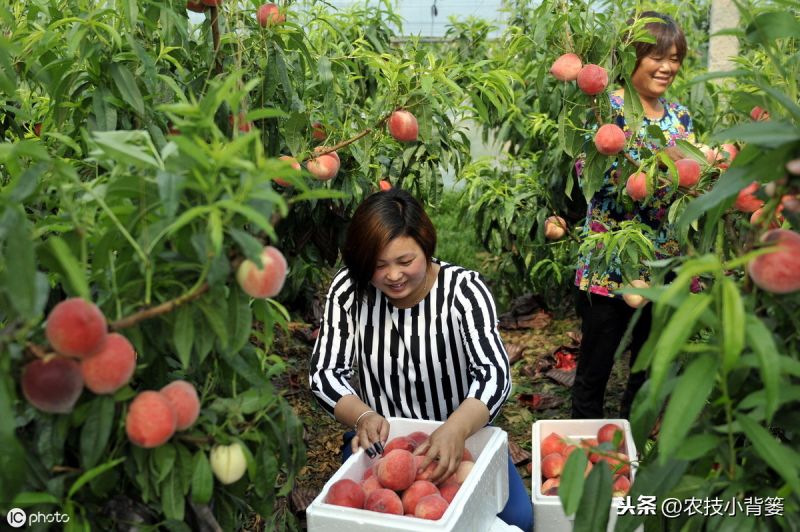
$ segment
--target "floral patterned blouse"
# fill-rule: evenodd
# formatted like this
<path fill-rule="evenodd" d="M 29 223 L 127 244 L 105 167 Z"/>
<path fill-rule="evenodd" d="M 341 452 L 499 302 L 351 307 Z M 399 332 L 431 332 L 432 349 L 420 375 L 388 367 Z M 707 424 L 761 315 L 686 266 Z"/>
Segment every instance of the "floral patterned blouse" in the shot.
<path fill-rule="evenodd" d="M 617 229 L 619 221 L 636 220 L 653 228 L 656 235 L 654 241 L 657 259 L 675 256 L 681 252 L 672 226 L 667 222 L 667 214 L 676 192 L 659 187 L 652 197 L 643 205 L 636 203 L 632 210 L 626 211 L 624 205 L 617 201 L 617 191 L 624 183 L 616 171 L 616 161 L 605 173 L 603 186 L 592 197 L 588 204 L 586 221 L 582 231 L 582 238 L 594 233 Z M 668 102 L 662 98 L 664 113 L 660 120 L 644 118 L 638 136 L 626 151 L 634 159 L 639 161 L 639 148 L 643 147 L 655 152 L 659 147 L 646 135 L 646 129 L 653 125 L 659 126 L 664 133 L 670 147 L 679 139 L 695 142 L 691 117 L 687 108 L 677 103 Z M 623 286 L 619 256 L 614 256 L 609 267 L 604 271 L 589 271 L 590 254 L 579 256 L 575 284 L 581 290 L 604 296 L 622 298 L 613 292 Z M 633 133 L 625 123 L 622 95 L 610 94 L 613 122 L 621 128 L 629 140 Z M 649 281 L 649 270 L 642 264 L 641 278 Z M 579 176 L 582 170 L 582 160 L 576 166 Z"/>

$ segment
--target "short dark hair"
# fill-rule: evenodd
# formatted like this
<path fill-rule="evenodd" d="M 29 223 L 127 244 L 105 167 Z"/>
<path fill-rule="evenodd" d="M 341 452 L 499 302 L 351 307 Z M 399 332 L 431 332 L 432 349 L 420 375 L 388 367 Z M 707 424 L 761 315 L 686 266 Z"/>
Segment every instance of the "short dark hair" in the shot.
<path fill-rule="evenodd" d="M 668 54 L 672 46 L 675 45 L 679 61 L 682 63 L 687 53 L 687 44 L 684 32 L 671 16 L 654 11 L 645 11 L 639 14 L 637 18 L 656 18 L 661 19 L 661 22 L 654 21 L 646 23 L 644 27 L 652 34 L 656 41 L 655 43 L 638 41 L 632 43 L 636 53 L 636 63 L 633 71 L 637 69 L 642 59 L 647 56 L 653 54 L 661 56 Z M 627 21 L 630 26 L 634 23 L 634 19 L 632 18 Z"/>
<path fill-rule="evenodd" d="M 355 211 L 348 227 L 342 252 L 343 260 L 349 271 L 351 278 L 355 281 L 358 299 L 363 298 L 369 283 L 375 272 L 378 256 L 387 244 L 396 237 L 407 236 L 413 238 L 422 249 L 429 263 L 436 249 L 436 230 L 420 202 L 405 190 L 394 188 L 387 191 L 376 192 L 365 198 Z"/>

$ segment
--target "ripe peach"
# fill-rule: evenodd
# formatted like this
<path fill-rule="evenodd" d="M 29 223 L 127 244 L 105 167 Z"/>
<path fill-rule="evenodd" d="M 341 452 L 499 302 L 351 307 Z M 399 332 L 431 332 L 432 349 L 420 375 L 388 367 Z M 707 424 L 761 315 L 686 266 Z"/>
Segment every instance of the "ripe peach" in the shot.
<path fill-rule="evenodd" d="M 54 356 L 43 359 L 36 359 L 26 364 L 22 370 L 21 381 L 22 392 L 27 401 L 39 410 L 49 413 L 67 413 L 71 412 L 83 389 L 83 380 L 79 365 L 75 360 L 58 356 Z"/>
<path fill-rule="evenodd" d="M 410 112 L 403 110 L 399 110 L 392 113 L 388 121 L 388 130 L 392 137 L 401 142 L 409 142 L 416 141 L 418 137 L 418 125 L 416 117 Z"/>
<path fill-rule="evenodd" d="M 390 489 L 382 488 L 373 491 L 367 496 L 364 505 L 364 509 L 377 512 L 399 515 L 403 515 L 403 504 L 398 494 Z"/>
<path fill-rule="evenodd" d="M 764 202 L 756 197 L 755 193 L 759 188 L 760 186 L 758 182 L 753 182 L 738 192 L 737 198 L 734 204 L 734 208 L 740 211 L 749 213 L 754 212 L 763 206 Z"/>
<path fill-rule="evenodd" d="M 415 447 L 418 447 L 427 440 L 429 436 L 427 433 L 420 431 L 416 431 L 405 436 L 415 443 Z"/>
<path fill-rule="evenodd" d="M 384 448 L 384 455 L 396 449 L 403 449 L 407 451 L 412 452 L 416 449 L 416 445 L 413 441 L 408 438 L 404 436 L 400 436 L 389 440 Z"/>
<path fill-rule="evenodd" d="M 315 156 L 306 162 L 306 169 L 319 180 L 324 181 L 330 180 L 336 176 L 340 167 L 340 160 L 336 152 L 331 152 Z M 319 147 L 315 149 L 315 153 L 319 153 L 323 149 L 329 149 L 327 148 Z"/>
<path fill-rule="evenodd" d="M 364 492 L 365 497 L 374 491 L 378 489 L 383 489 L 383 487 L 375 476 L 371 476 L 361 481 L 361 486 Z"/>
<path fill-rule="evenodd" d="M 552 453 L 561 453 L 567 445 L 563 438 L 559 435 L 555 433 L 551 433 L 541 441 L 540 448 L 540 455 L 543 457 Z"/>
<path fill-rule="evenodd" d="M 600 456 L 596 464 L 597 465 L 604 463 L 608 466 L 613 474 L 626 475 L 630 473 L 629 457 L 623 453 L 615 453 L 611 452 Z"/>
<path fill-rule="evenodd" d="M 447 501 L 439 494 L 432 494 L 420 498 L 415 509 L 415 516 L 423 519 L 434 520 L 440 519 L 447 509 L 449 505 Z"/>
<path fill-rule="evenodd" d="M 579 72 L 583 66 L 580 57 L 573 53 L 566 53 L 557 58 L 550 68 L 550 73 L 557 79 L 561 81 L 574 81 L 577 77 Z"/>
<path fill-rule="evenodd" d="M 176 425 L 176 430 L 184 430 L 190 427 L 196 420 L 199 414 L 200 408 L 200 403 L 196 389 L 194 385 L 184 380 L 176 380 L 161 388 L 160 393 L 165 396 L 174 408 L 177 416 Z"/>
<path fill-rule="evenodd" d="M 460 488 L 460 484 L 452 480 L 446 480 L 438 486 L 439 491 L 441 496 L 449 503 L 451 503 Z"/>
<path fill-rule="evenodd" d="M 769 120 L 770 116 L 768 111 L 764 109 L 759 106 L 754 106 L 750 112 L 750 117 L 755 121 L 765 121 Z"/>
<path fill-rule="evenodd" d="M 566 461 L 571 453 L 579 448 L 575 445 L 569 444 L 564 447 L 564 448 L 561 452 L 561 453 L 565 460 Z"/>
<path fill-rule="evenodd" d="M 414 514 L 415 509 L 418 502 L 422 497 L 433 494 L 440 494 L 439 489 L 432 483 L 426 480 L 417 480 L 402 493 L 401 500 L 403 504 L 405 514 Z"/>
<path fill-rule="evenodd" d="M 635 201 L 640 201 L 646 198 L 648 194 L 647 187 L 647 175 L 642 172 L 637 172 L 630 175 L 626 183 L 626 193 Z"/>
<path fill-rule="evenodd" d="M 734 144 L 727 143 L 720 145 L 721 154 L 726 158 L 728 163 L 732 163 L 738 154 L 738 148 Z"/>
<path fill-rule="evenodd" d="M 390 182 L 386 180 L 380 180 L 379 185 L 380 190 L 382 191 L 386 191 L 391 190 L 392 186 Z"/>
<path fill-rule="evenodd" d="M 644 296 L 636 294 L 623 294 L 623 299 L 630 307 L 634 308 L 638 308 L 646 304 L 648 301 Z M 634 288 L 646 288 L 650 286 L 646 281 L 639 279 L 631 281 L 630 286 Z"/>
<path fill-rule="evenodd" d="M 612 488 L 612 496 L 617 497 L 621 497 L 627 495 L 631 485 L 629 480 L 626 476 L 622 475 L 618 475 L 614 477 Z"/>
<path fill-rule="evenodd" d="M 613 155 L 619 153 L 624 147 L 626 140 L 623 130 L 615 124 L 604 124 L 596 131 L 594 138 L 594 143 L 599 153 L 606 155 Z"/>
<path fill-rule="evenodd" d="M 565 462 L 564 457 L 559 453 L 552 453 L 543 457 L 541 463 L 541 470 L 544 477 L 549 478 L 560 476 Z"/>
<path fill-rule="evenodd" d="M 600 443 L 608 442 L 613 444 L 616 440 L 617 444 L 617 448 L 621 448 L 624 444 L 624 431 L 619 425 L 612 423 L 607 423 L 600 427 L 597 433 L 597 441 Z"/>
<path fill-rule="evenodd" d="M 273 3 L 267 3 L 260 6 L 257 11 L 257 19 L 260 26 L 264 27 L 283 24 L 285 21 L 285 16 L 281 14 L 278 6 Z"/>
<path fill-rule="evenodd" d="M 474 462 L 470 461 L 462 461 L 459 465 L 456 471 L 453 475 L 453 479 L 460 484 L 463 484 L 469 474 L 474 466 Z"/>
<path fill-rule="evenodd" d="M 465 447 L 462 453 L 462 461 L 469 461 L 474 462 L 475 460 L 471 452 Z"/>
<path fill-rule="evenodd" d="M 341 479 L 336 482 L 330 487 L 325 500 L 326 503 L 346 507 L 362 509 L 366 498 L 364 491 L 358 483 L 350 479 Z"/>
<path fill-rule="evenodd" d="M 278 249 L 272 246 L 266 246 L 260 256 L 263 268 L 259 269 L 255 263 L 249 259 L 242 262 L 237 271 L 236 279 L 243 291 L 254 298 L 269 298 L 274 297 L 281 291 L 286 277 L 287 267 L 286 259 Z"/>
<path fill-rule="evenodd" d="M 686 158 L 676 161 L 675 164 L 678 174 L 679 186 L 684 187 L 692 187 L 699 181 L 701 170 L 699 163 L 693 159 Z"/>
<path fill-rule="evenodd" d="M 175 432 L 177 417 L 175 410 L 167 398 L 157 391 L 143 391 L 138 394 L 130 404 L 126 418 L 126 432 L 131 442 L 141 447 L 148 448 L 157 447 L 167 442 Z"/>
<path fill-rule="evenodd" d="M 560 478 L 548 478 L 542 483 L 541 488 L 541 494 L 548 495 L 557 494 L 557 489 L 560 484 Z M 548 493 L 553 489 L 555 489 L 555 493 Z"/>
<path fill-rule="evenodd" d="M 755 284 L 765 291 L 778 294 L 787 294 L 800 290 L 800 234 L 786 229 L 772 229 L 762 235 L 759 241 L 775 247 L 774 251 L 758 256 L 749 263 L 748 268 L 749 274 Z"/>
<path fill-rule="evenodd" d="M 416 475 L 416 471 L 414 457 L 409 451 L 401 449 L 395 449 L 384 455 L 379 463 L 376 471 L 376 475 L 381 484 L 387 488 L 398 491 L 406 489 L 414 482 Z"/>
<path fill-rule="evenodd" d="M 106 344 L 103 349 L 95 355 L 83 359 L 80 366 L 84 382 L 87 388 L 96 394 L 113 394 L 129 382 L 134 372 L 136 363 L 136 353 L 131 343 L 123 335 L 116 333 L 107 334 Z"/>
<path fill-rule="evenodd" d="M 250 131 L 252 127 L 252 123 L 246 119 L 246 113 L 242 111 L 238 113 L 238 130 L 243 133 L 246 133 Z M 231 113 L 228 118 L 229 124 L 232 129 L 235 123 L 234 117 Z"/>
<path fill-rule="evenodd" d="M 561 216 L 550 216 L 545 221 L 544 235 L 547 240 L 557 240 L 563 237 L 567 231 L 567 223 Z"/>
<path fill-rule="evenodd" d="M 311 135 L 314 140 L 322 141 L 327 138 L 327 134 L 325 131 L 324 127 L 320 121 L 316 121 L 311 124 Z"/>
<path fill-rule="evenodd" d="M 300 163 L 293 157 L 286 155 L 279 156 L 279 160 L 286 161 L 289 163 L 295 174 L 296 174 L 300 171 L 301 167 Z M 292 183 L 283 179 L 279 177 L 273 178 L 276 183 L 284 187 L 293 187 Z"/>
<path fill-rule="evenodd" d="M 764 209 L 760 208 L 753 212 L 750 218 L 751 225 L 758 226 L 766 225 L 768 222 L 768 227 L 771 229 L 775 229 L 780 227 L 784 220 L 784 218 L 780 213 L 783 209 L 783 205 L 779 204 L 775 212 L 769 221 L 761 218 L 764 216 Z"/>
<path fill-rule="evenodd" d="M 600 66 L 592 64 L 586 64 L 579 72 L 576 79 L 579 89 L 589 95 L 595 95 L 601 93 L 608 86 L 608 75 L 606 69 Z"/>
<path fill-rule="evenodd" d="M 73 297 L 60 302 L 52 309 L 48 316 L 45 332 L 47 339 L 55 351 L 66 356 L 82 358 L 96 354 L 104 347 L 107 337 L 107 325 L 105 317 L 97 306 L 78 297 Z"/>
<path fill-rule="evenodd" d="M 438 461 L 434 461 L 428 464 L 424 470 L 419 471 L 419 467 L 424 459 L 424 455 L 415 455 L 415 471 L 417 471 L 416 475 L 415 480 L 429 480 L 438 466 Z"/>

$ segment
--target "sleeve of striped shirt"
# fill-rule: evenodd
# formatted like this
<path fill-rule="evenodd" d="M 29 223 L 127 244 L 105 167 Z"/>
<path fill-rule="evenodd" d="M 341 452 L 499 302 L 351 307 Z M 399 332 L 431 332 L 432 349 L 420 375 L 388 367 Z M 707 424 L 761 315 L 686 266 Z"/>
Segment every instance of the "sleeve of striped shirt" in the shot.
<path fill-rule="evenodd" d="M 478 273 L 470 271 L 459 284 L 456 291 L 455 304 L 460 316 L 462 340 L 469 359 L 469 388 L 467 396 L 475 398 L 487 405 L 490 415 L 490 421 L 494 419 L 510 394 L 511 386 L 511 377 L 509 359 L 498 330 L 498 319 L 493 297 Z"/>
<path fill-rule="evenodd" d="M 350 280 L 347 269 L 342 269 L 335 275 L 328 293 L 323 316 L 321 320 L 319 333 L 313 350 L 309 366 L 309 381 L 311 390 L 322 407 L 332 416 L 336 404 L 342 396 L 356 394 L 349 381 L 353 375 L 353 365 L 355 360 L 356 342 L 356 331 L 350 311 L 355 301 L 355 284 Z"/>

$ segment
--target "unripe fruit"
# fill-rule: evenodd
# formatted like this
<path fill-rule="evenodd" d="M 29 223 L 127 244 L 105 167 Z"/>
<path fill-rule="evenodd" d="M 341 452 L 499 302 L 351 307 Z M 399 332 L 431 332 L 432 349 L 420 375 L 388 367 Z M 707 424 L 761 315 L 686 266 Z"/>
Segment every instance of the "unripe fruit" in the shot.
<path fill-rule="evenodd" d="M 259 269 L 255 263 L 248 259 L 243 261 L 238 268 L 236 278 L 238 283 L 244 292 L 255 298 L 269 298 L 274 297 L 281 291 L 286 277 L 287 267 L 286 259 L 278 249 L 272 246 L 266 246 L 260 256 L 263 268 Z"/>
<path fill-rule="evenodd" d="M 550 216 L 545 221 L 544 234 L 546 239 L 551 240 L 557 240 L 561 238 L 566 234 L 567 228 L 567 224 L 565 220 L 559 216 Z"/>
<path fill-rule="evenodd" d="M 589 95 L 595 95 L 601 93 L 608 86 L 608 75 L 606 69 L 597 65 L 591 64 L 586 64 L 579 72 L 576 79 L 578 87 L 585 93 Z"/>
<path fill-rule="evenodd" d="M 340 160 L 336 151 L 317 156 L 315 156 L 306 163 L 307 170 L 319 180 L 324 181 L 330 180 L 336 176 L 340 167 Z M 316 153 L 328 148 L 319 147 L 315 149 Z"/>
<path fill-rule="evenodd" d="M 37 359 L 25 365 L 22 371 L 21 382 L 22 392 L 27 401 L 39 410 L 49 413 L 67 413 L 71 412 L 83 389 L 83 381 L 79 364 L 74 360 L 64 357 L 55 356 L 44 359 Z"/>
<path fill-rule="evenodd" d="M 615 124 L 605 124 L 599 128 L 594 137 L 594 142 L 598 152 L 604 155 L 613 155 L 619 153 L 624 147 L 626 139 L 623 130 Z"/>
<path fill-rule="evenodd" d="M 787 294 L 800 290 L 800 234 L 793 231 L 782 229 L 772 229 L 763 234 L 760 239 L 762 243 L 774 246 L 774 251 L 758 256 L 749 263 L 748 268 L 749 274 L 755 284 L 765 291 L 778 294 Z"/>
<path fill-rule="evenodd" d="M 200 403 L 196 389 L 193 384 L 183 380 L 177 380 L 170 383 L 161 389 L 160 393 L 168 400 L 175 410 L 176 414 L 176 430 L 184 430 L 190 427 L 196 420 L 199 414 L 200 408 Z"/>
<path fill-rule="evenodd" d="M 646 304 L 648 301 L 645 297 L 637 294 L 623 294 L 623 299 L 630 307 L 634 308 L 638 308 Z M 649 284 L 643 280 L 639 279 L 634 280 L 630 282 L 632 288 L 648 288 Z"/>
<path fill-rule="evenodd" d="M 410 112 L 403 110 L 399 110 L 392 113 L 388 121 L 388 129 L 392 137 L 401 142 L 407 142 L 416 141 L 418 137 L 418 125 L 416 117 Z"/>
<path fill-rule="evenodd" d="M 647 175 L 642 172 L 637 172 L 629 176 L 626 183 L 626 193 L 635 201 L 640 201 L 646 198 L 648 194 L 647 189 Z"/>
<path fill-rule="evenodd" d="M 740 211 L 749 213 L 754 212 L 763 206 L 764 202 L 756 197 L 754 193 L 758 190 L 760 186 L 758 182 L 754 182 L 739 191 L 737 198 L 734 204 L 734 208 Z"/>
<path fill-rule="evenodd" d="M 560 56 L 553 64 L 550 69 L 550 73 L 557 79 L 561 81 L 574 81 L 577 77 L 583 65 L 581 59 L 575 53 L 568 53 Z"/>
<path fill-rule="evenodd" d="M 279 156 L 279 160 L 286 161 L 290 163 L 291 167 L 296 173 L 300 171 L 301 167 L 300 163 L 293 157 L 286 155 Z M 283 179 L 279 177 L 274 178 L 274 182 L 284 187 L 293 187 L 292 183 Z"/>
<path fill-rule="evenodd" d="M 107 336 L 105 347 L 98 353 L 82 360 L 80 367 L 84 382 L 87 388 L 96 394 L 113 394 L 129 382 L 134 373 L 136 362 L 136 353 L 131 343 L 123 335 L 116 333 L 112 333 Z"/>
<path fill-rule="evenodd" d="M 105 317 L 97 306 L 80 298 L 76 297 L 67 299 L 57 304 L 48 315 L 45 333 L 48 340 L 53 349 L 62 355 L 82 358 L 93 355 L 101 350 L 105 344 L 107 337 L 107 325 Z"/>
<path fill-rule="evenodd" d="M 275 25 L 279 25 L 285 23 L 285 16 L 281 14 L 278 6 L 273 3 L 268 3 L 260 6 L 257 11 L 257 20 L 261 27 L 265 27 Z"/>
<path fill-rule="evenodd" d="M 239 443 L 236 442 L 229 445 L 218 445 L 213 448 L 210 453 L 209 459 L 212 471 L 218 480 L 223 484 L 231 484 L 239 480 L 243 476 L 247 469 L 247 463 L 245 455 Z"/>
<path fill-rule="evenodd" d="M 175 432 L 177 415 L 172 405 L 163 395 L 156 391 L 149 390 L 141 392 L 131 402 L 126 418 L 126 432 L 130 441 L 139 447 L 150 448 L 157 447 L 167 442 Z"/>
<path fill-rule="evenodd" d="M 694 186 L 699 180 L 701 172 L 700 164 L 693 159 L 686 158 L 676 161 L 675 164 L 678 174 L 679 186 L 688 188 Z"/>

